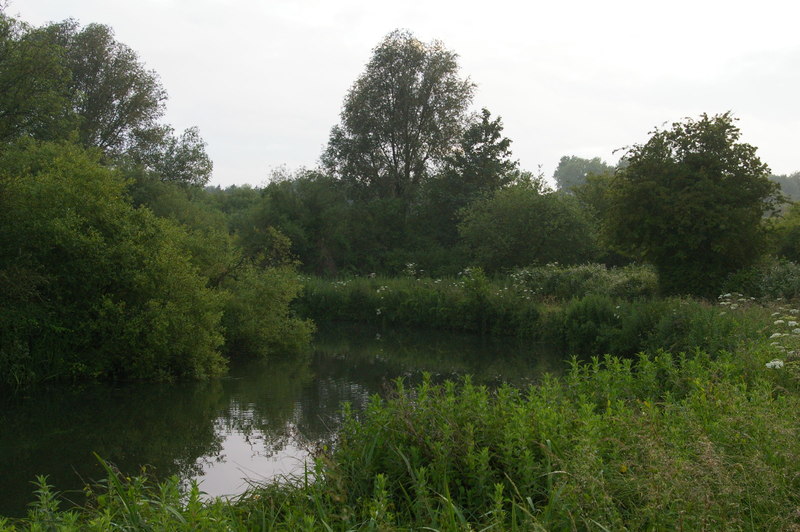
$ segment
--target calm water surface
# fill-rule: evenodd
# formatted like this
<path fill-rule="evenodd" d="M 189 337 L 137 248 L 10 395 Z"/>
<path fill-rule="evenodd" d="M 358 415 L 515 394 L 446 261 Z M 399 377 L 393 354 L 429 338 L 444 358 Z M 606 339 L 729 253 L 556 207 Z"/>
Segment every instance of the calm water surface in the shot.
<path fill-rule="evenodd" d="M 513 340 L 486 339 L 473 336 L 413 331 L 383 330 L 362 326 L 328 324 L 321 326 L 312 353 L 301 361 L 233 364 L 227 377 L 206 383 L 65 386 L 42 389 L 0 403 L 0 515 L 21 516 L 32 499 L 32 480 L 41 473 L 68 499 L 81 503 L 81 486 L 103 477 L 93 451 L 110 461 L 126 474 L 138 473 L 143 465 L 160 478 L 175 474 L 184 479 L 196 478 L 209 497 L 239 494 L 248 484 L 303 471 L 305 458 L 314 447 L 331 441 L 339 424 L 340 403 L 348 400 L 356 410 L 363 408 L 372 394 L 387 392 L 395 378 L 403 376 L 408 383 L 418 382 L 425 371 L 438 381 L 471 373 L 475 381 L 494 386 L 505 381 L 521 387 L 534 382 L 545 372 L 559 373 L 564 366 L 559 356 L 541 346 Z"/>

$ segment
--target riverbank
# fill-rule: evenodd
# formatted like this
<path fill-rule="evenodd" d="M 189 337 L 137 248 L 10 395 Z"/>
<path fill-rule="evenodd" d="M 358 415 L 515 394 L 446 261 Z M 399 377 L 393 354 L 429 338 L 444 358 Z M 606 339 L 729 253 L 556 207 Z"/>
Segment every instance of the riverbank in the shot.
<path fill-rule="evenodd" d="M 707 308 L 720 318 L 730 317 L 738 344 L 714 353 L 691 348 L 682 354 L 663 351 L 631 357 L 605 357 L 573 362 L 568 374 L 525 389 L 505 387 L 493 392 L 467 381 L 440 385 L 426 383 L 408 390 L 400 384 L 389 399 L 374 399 L 361 417 L 349 417 L 334 448 L 319 448 L 314 467 L 285 483 L 255 488 L 235 500 L 204 502 L 195 488 L 182 495 L 177 477 L 157 483 L 135 477 L 127 478 L 109 473 L 109 481 L 94 488 L 86 508 L 61 511 L 52 490 L 41 486 L 28 520 L 4 524 L 5 529 L 26 529 L 47 526 L 102 530 L 117 527 L 140 529 L 397 530 L 425 526 L 443 530 L 491 527 L 504 530 L 568 529 L 792 529 L 800 525 L 797 479 L 800 475 L 800 390 L 796 357 L 798 308 L 776 304 L 765 306 L 731 297 Z"/>

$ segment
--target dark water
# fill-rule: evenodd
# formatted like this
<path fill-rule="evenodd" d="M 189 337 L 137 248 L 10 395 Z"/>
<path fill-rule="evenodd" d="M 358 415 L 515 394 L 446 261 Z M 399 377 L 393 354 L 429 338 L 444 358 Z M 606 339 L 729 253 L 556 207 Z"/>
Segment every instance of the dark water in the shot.
<path fill-rule="evenodd" d="M 48 475 L 48 481 L 69 500 L 82 503 L 81 487 L 103 477 L 95 452 L 128 474 L 138 473 L 143 465 L 158 477 L 177 475 L 184 479 L 198 478 L 202 490 L 212 496 L 230 495 L 242 492 L 250 482 L 270 480 L 280 475 L 302 472 L 305 458 L 314 447 L 332 440 L 339 422 L 340 403 L 348 400 L 356 410 L 363 408 L 371 395 L 389 390 L 393 379 L 402 376 L 409 383 L 418 382 L 425 371 L 438 381 L 470 373 L 477 382 L 493 385 L 506 381 L 521 387 L 534 382 L 545 372 L 560 372 L 563 365 L 559 357 L 541 346 L 511 340 L 486 339 L 473 336 L 413 331 L 389 331 L 349 325 L 327 325 L 320 328 L 313 352 L 300 361 L 234 364 L 226 378 L 204 383 L 66 386 L 37 389 L 24 396 L 0 401 L 0 515 L 21 516 L 31 500 L 35 475 Z"/>

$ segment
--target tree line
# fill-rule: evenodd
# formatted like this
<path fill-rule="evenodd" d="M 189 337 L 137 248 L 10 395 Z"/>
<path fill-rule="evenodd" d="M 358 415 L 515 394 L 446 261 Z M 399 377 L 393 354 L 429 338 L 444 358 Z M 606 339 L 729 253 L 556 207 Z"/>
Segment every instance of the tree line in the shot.
<path fill-rule="evenodd" d="M 246 255 L 228 227 L 227 215 L 200 202 L 213 167 L 196 127 L 178 134 L 162 120 L 167 95 L 155 73 L 146 69 L 134 51 L 116 40 L 110 27 L 94 24 L 83 27 L 71 20 L 35 28 L 0 12 L 0 228 L 0 386 L 18 387 L 41 381 L 90 378 L 117 379 L 202 378 L 222 373 L 230 357 L 275 355 L 299 350 L 309 341 L 312 325 L 294 316 L 288 305 L 301 288 L 284 236 L 278 235 L 262 252 Z"/>
<path fill-rule="evenodd" d="M 800 249 L 800 217 L 794 209 L 774 223 L 782 195 L 753 147 L 741 142 L 731 113 L 688 119 L 652 132 L 647 142 L 629 147 L 618 165 L 566 155 L 554 173 L 557 188 L 550 187 L 542 174 L 519 168 L 500 119 L 485 108 L 472 113 L 475 84 L 460 72 L 457 55 L 438 41 L 424 43 L 408 32 L 394 30 L 377 45 L 363 72 L 345 96 L 340 123 L 333 127 L 317 168 L 275 172 L 265 187 L 206 187 L 213 168 L 197 127 L 179 133 L 162 121 L 167 95 L 158 78 L 107 26 L 66 21 L 35 28 L 0 12 L 0 330 L 0 381 L 14 385 L 53 378 L 170 378 L 219 374 L 231 354 L 269 355 L 298 349 L 308 341 L 312 325 L 294 316 L 289 304 L 301 288 L 296 271 L 328 276 L 413 271 L 454 276 L 466 266 L 478 266 L 493 275 L 532 265 L 601 262 L 612 266 L 638 261 L 655 265 L 663 293 L 715 296 L 727 275 L 756 263 L 769 250 L 794 259 Z"/>

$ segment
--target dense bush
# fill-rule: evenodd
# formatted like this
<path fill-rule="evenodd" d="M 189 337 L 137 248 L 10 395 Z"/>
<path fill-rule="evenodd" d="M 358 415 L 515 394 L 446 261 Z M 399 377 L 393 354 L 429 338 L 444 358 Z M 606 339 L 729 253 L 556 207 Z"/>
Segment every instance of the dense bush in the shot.
<path fill-rule="evenodd" d="M 147 379 L 219 374 L 226 364 L 218 352 L 222 339 L 219 323 L 225 294 L 211 292 L 179 246 L 186 234 L 175 225 L 155 217 L 149 210 L 132 208 L 124 196 L 125 184 L 115 173 L 99 165 L 94 157 L 72 145 L 25 142 L 4 151 L 0 160 L 0 224 L 4 229 L 0 238 L 0 323 L 3 333 L 0 343 L 0 382 L 18 384 L 42 379 L 100 377 Z"/>
<path fill-rule="evenodd" d="M 459 232 L 469 251 L 469 260 L 489 272 L 506 271 L 526 265 L 559 262 L 567 264 L 575 264 L 594 259 L 598 252 L 594 227 L 584 211 L 574 197 L 544 190 L 539 182 L 517 184 L 498 190 L 492 195 L 476 200 L 462 211 Z"/>
<path fill-rule="evenodd" d="M 607 271 L 603 266 L 590 265 L 568 268 L 553 266 L 523 270 L 506 279 L 491 281 L 478 269 L 467 269 L 458 279 L 386 278 L 356 278 L 334 282 L 313 278 L 306 279 L 304 292 L 297 302 L 298 313 L 319 320 L 344 320 L 504 335 L 515 335 L 549 342 L 569 352 L 585 356 L 609 353 L 631 355 L 644 350 L 670 349 L 678 352 L 698 347 L 714 353 L 732 347 L 743 338 L 754 333 L 749 327 L 739 324 L 735 316 L 723 313 L 715 306 L 695 300 L 642 298 L 655 290 L 655 280 L 651 270 L 639 266 Z"/>
<path fill-rule="evenodd" d="M 247 265 L 226 280 L 222 285 L 232 294 L 226 304 L 222 322 L 224 326 L 226 351 L 232 356 L 248 356 L 265 357 L 278 354 L 297 353 L 309 345 L 314 328 L 312 322 L 295 317 L 288 306 L 302 288 L 297 275 L 293 269 L 289 267 L 262 269 Z"/>
<path fill-rule="evenodd" d="M 726 292 L 739 292 L 752 297 L 773 299 L 778 298 L 794 299 L 800 297 L 800 267 L 797 263 L 785 260 L 772 260 L 765 260 L 754 266 L 739 271 L 729 276 L 724 287 Z"/>

